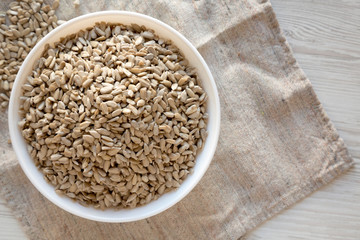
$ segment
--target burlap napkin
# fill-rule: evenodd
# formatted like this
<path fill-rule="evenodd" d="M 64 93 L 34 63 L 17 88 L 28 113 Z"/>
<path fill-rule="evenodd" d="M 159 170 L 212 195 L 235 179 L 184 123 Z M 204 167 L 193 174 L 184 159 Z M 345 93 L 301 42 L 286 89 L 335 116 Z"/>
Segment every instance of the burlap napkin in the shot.
<path fill-rule="evenodd" d="M 21 170 L 13 152 L 7 142 L 8 137 L 5 112 L 1 114 L 0 148 L 1 168 L 0 173 L 1 193 L 6 199 L 31 239 L 238 239 L 255 226 L 324 185 L 349 168 L 353 164 L 342 141 L 326 115 L 313 90 L 309 81 L 297 64 L 285 39 L 281 32 L 269 1 L 255 0 L 227 1 L 140 1 L 95 0 L 82 1 L 80 8 L 74 9 L 71 0 L 63 0 L 60 5 L 59 18 L 66 19 L 89 12 L 108 9 L 120 9 L 144 13 L 162 20 L 181 32 L 197 47 L 207 62 L 215 78 L 220 95 L 222 110 L 222 122 L 220 138 L 215 157 L 208 171 L 197 187 L 182 201 L 163 213 L 145 220 L 130 223 L 118 224 L 97 223 L 74 216 L 60 209 L 41 196 L 30 183 Z"/>

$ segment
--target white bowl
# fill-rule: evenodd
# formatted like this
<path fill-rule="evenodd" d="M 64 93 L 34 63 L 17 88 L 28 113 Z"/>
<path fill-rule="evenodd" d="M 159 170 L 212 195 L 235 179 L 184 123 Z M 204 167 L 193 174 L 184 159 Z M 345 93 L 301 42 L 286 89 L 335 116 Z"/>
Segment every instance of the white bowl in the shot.
<path fill-rule="evenodd" d="M 203 176 L 211 161 L 215 151 L 218 139 L 220 126 L 220 104 L 217 89 L 214 80 L 208 67 L 196 48 L 182 35 L 171 27 L 160 21 L 151 17 L 137 13 L 122 11 L 103 11 L 80 16 L 69 21 L 60 26 L 47 35 L 34 47 L 25 60 L 18 73 L 11 93 L 11 97 L 9 107 L 9 127 L 12 143 L 21 167 L 34 186 L 49 200 L 61 208 L 75 215 L 92 220 L 104 222 L 126 222 L 140 220 L 157 214 L 169 208 L 178 202 L 183 198 L 193 189 Z M 128 24 L 135 23 L 154 30 L 157 35 L 166 39 L 171 39 L 174 43 L 182 52 L 192 66 L 196 67 L 204 89 L 208 95 L 208 109 L 209 119 L 207 128 L 208 132 L 208 136 L 203 150 L 197 157 L 193 173 L 189 175 L 177 190 L 164 194 L 158 199 L 146 205 L 132 209 L 113 210 L 115 209 L 100 210 L 90 207 L 83 206 L 67 197 L 61 196 L 55 193 L 54 187 L 45 181 L 42 174 L 37 168 L 27 151 L 27 147 L 17 124 L 20 121 L 18 112 L 20 101 L 21 91 L 21 87 L 31 72 L 35 62 L 41 55 L 46 44 L 56 42 L 61 38 L 92 26 L 97 22 L 102 21 L 116 23 Z"/>

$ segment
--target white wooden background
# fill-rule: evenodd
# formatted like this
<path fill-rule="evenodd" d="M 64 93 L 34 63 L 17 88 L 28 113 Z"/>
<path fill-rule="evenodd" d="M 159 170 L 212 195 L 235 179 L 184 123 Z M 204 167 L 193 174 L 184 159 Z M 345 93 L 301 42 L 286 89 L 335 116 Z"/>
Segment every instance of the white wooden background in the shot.
<path fill-rule="evenodd" d="M 251 240 L 274 239 L 311 239 L 315 240 L 332 239 L 346 240 L 351 239 L 360 240 L 360 172 L 359 168 L 360 158 L 360 0 L 271 0 L 281 26 L 294 52 L 296 58 L 311 81 L 320 100 L 348 147 L 357 164 L 353 169 L 330 184 L 299 203 L 260 226 L 248 235 L 247 239 Z M 12 215 L 11 211 L 6 207 L 4 201 L 0 199 L 0 239 L 22 239 L 26 238 L 19 225 Z"/>

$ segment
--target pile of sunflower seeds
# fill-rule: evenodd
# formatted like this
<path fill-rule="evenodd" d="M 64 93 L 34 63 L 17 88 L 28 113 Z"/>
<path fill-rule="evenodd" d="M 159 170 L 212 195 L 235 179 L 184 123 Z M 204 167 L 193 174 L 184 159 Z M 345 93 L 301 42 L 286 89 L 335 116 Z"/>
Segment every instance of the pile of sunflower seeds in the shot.
<path fill-rule="evenodd" d="M 163 194 L 179 187 L 194 166 L 196 157 L 203 146 L 207 135 L 206 126 L 207 122 L 206 103 L 207 95 L 200 85 L 196 70 L 190 66 L 174 44 L 155 35 L 153 31 L 134 24 L 130 26 L 98 23 L 95 26 L 62 39 L 52 47 L 48 45 L 23 87 L 20 128 L 25 139 L 29 145 L 29 151 L 35 163 L 44 174 L 45 179 L 56 187 L 56 191 L 78 201 L 82 204 L 102 209 L 112 207 L 121 208 L 134 207 L 148 203 Z"/>
<path fill-rule="evenodd" d="M 51 6 L 44 3 L 43 0 L 22 0 L 20 1 L 15 1 L 10 3 L 9 10 L 4 13 L 0 13 L 0 108 L 6 108 L 10 97 L 10 93 L 17 73 L 23 61 L 34 45 L 44 37 L 49 32 L 65 21 L 58 20 L 55 14 L 55 10 L 59 7 L 59 0 L 55 0 Z"/>

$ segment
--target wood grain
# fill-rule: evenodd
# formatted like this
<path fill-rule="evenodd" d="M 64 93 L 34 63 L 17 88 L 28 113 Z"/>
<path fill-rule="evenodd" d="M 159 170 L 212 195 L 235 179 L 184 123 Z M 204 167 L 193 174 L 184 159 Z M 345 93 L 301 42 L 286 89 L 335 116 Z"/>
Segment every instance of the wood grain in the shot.
<path fill-rule="evenodd" d="M 360 62 L 360 1 L 354 0 L 329 0 L 325 2 L 320 0 L 294 0 L 290 1 L 278 0 L 271 0 L 281 26 L 294 52 L 296 58 L 311 81 L 318 96 L 329 116 L 335 125 L 348 147 L 357 164 L 351 171 L 288 210 L 285 211 L 259 227 L 249 234 L 247 238 L 252 240 L 271 239 L 359 239 L 360 233 L 360 171 L 358 166 L 360 162 Z M 6 239 L 13 240 L 26 238 L 19 225 L 5 205 L 4 201 L 0 200 L 0 239 Z"/>
<path fill-rule="evenodd" d="M 9 208 L 6 207 L 5 202 L 4 200 L 0 198 L 0 239 L 13 240 L 26 239 L 26 236 L 21 228 L 20 224 L 19 223 L 12 214 Z"/>
<path fill-rule="evenodd" d="M 355 0 L 330 1 L 310 0 L 295 0 L 291 1 L 271 0 L 281 27 L 294 52 L 295 57 L 311 81 L 315 90 L 327 113 L 347 145 L 356 162 L 355 167 L 349 172 L 296 205 L 263 224 L 248 235 L 247 239 L 251 240 L 274 239 L 305 239 L 309 240 L 338 239 L 360 239 L 360 171 L 358 166 L 360 162 L 360 69 L 360 2 Z"/>

